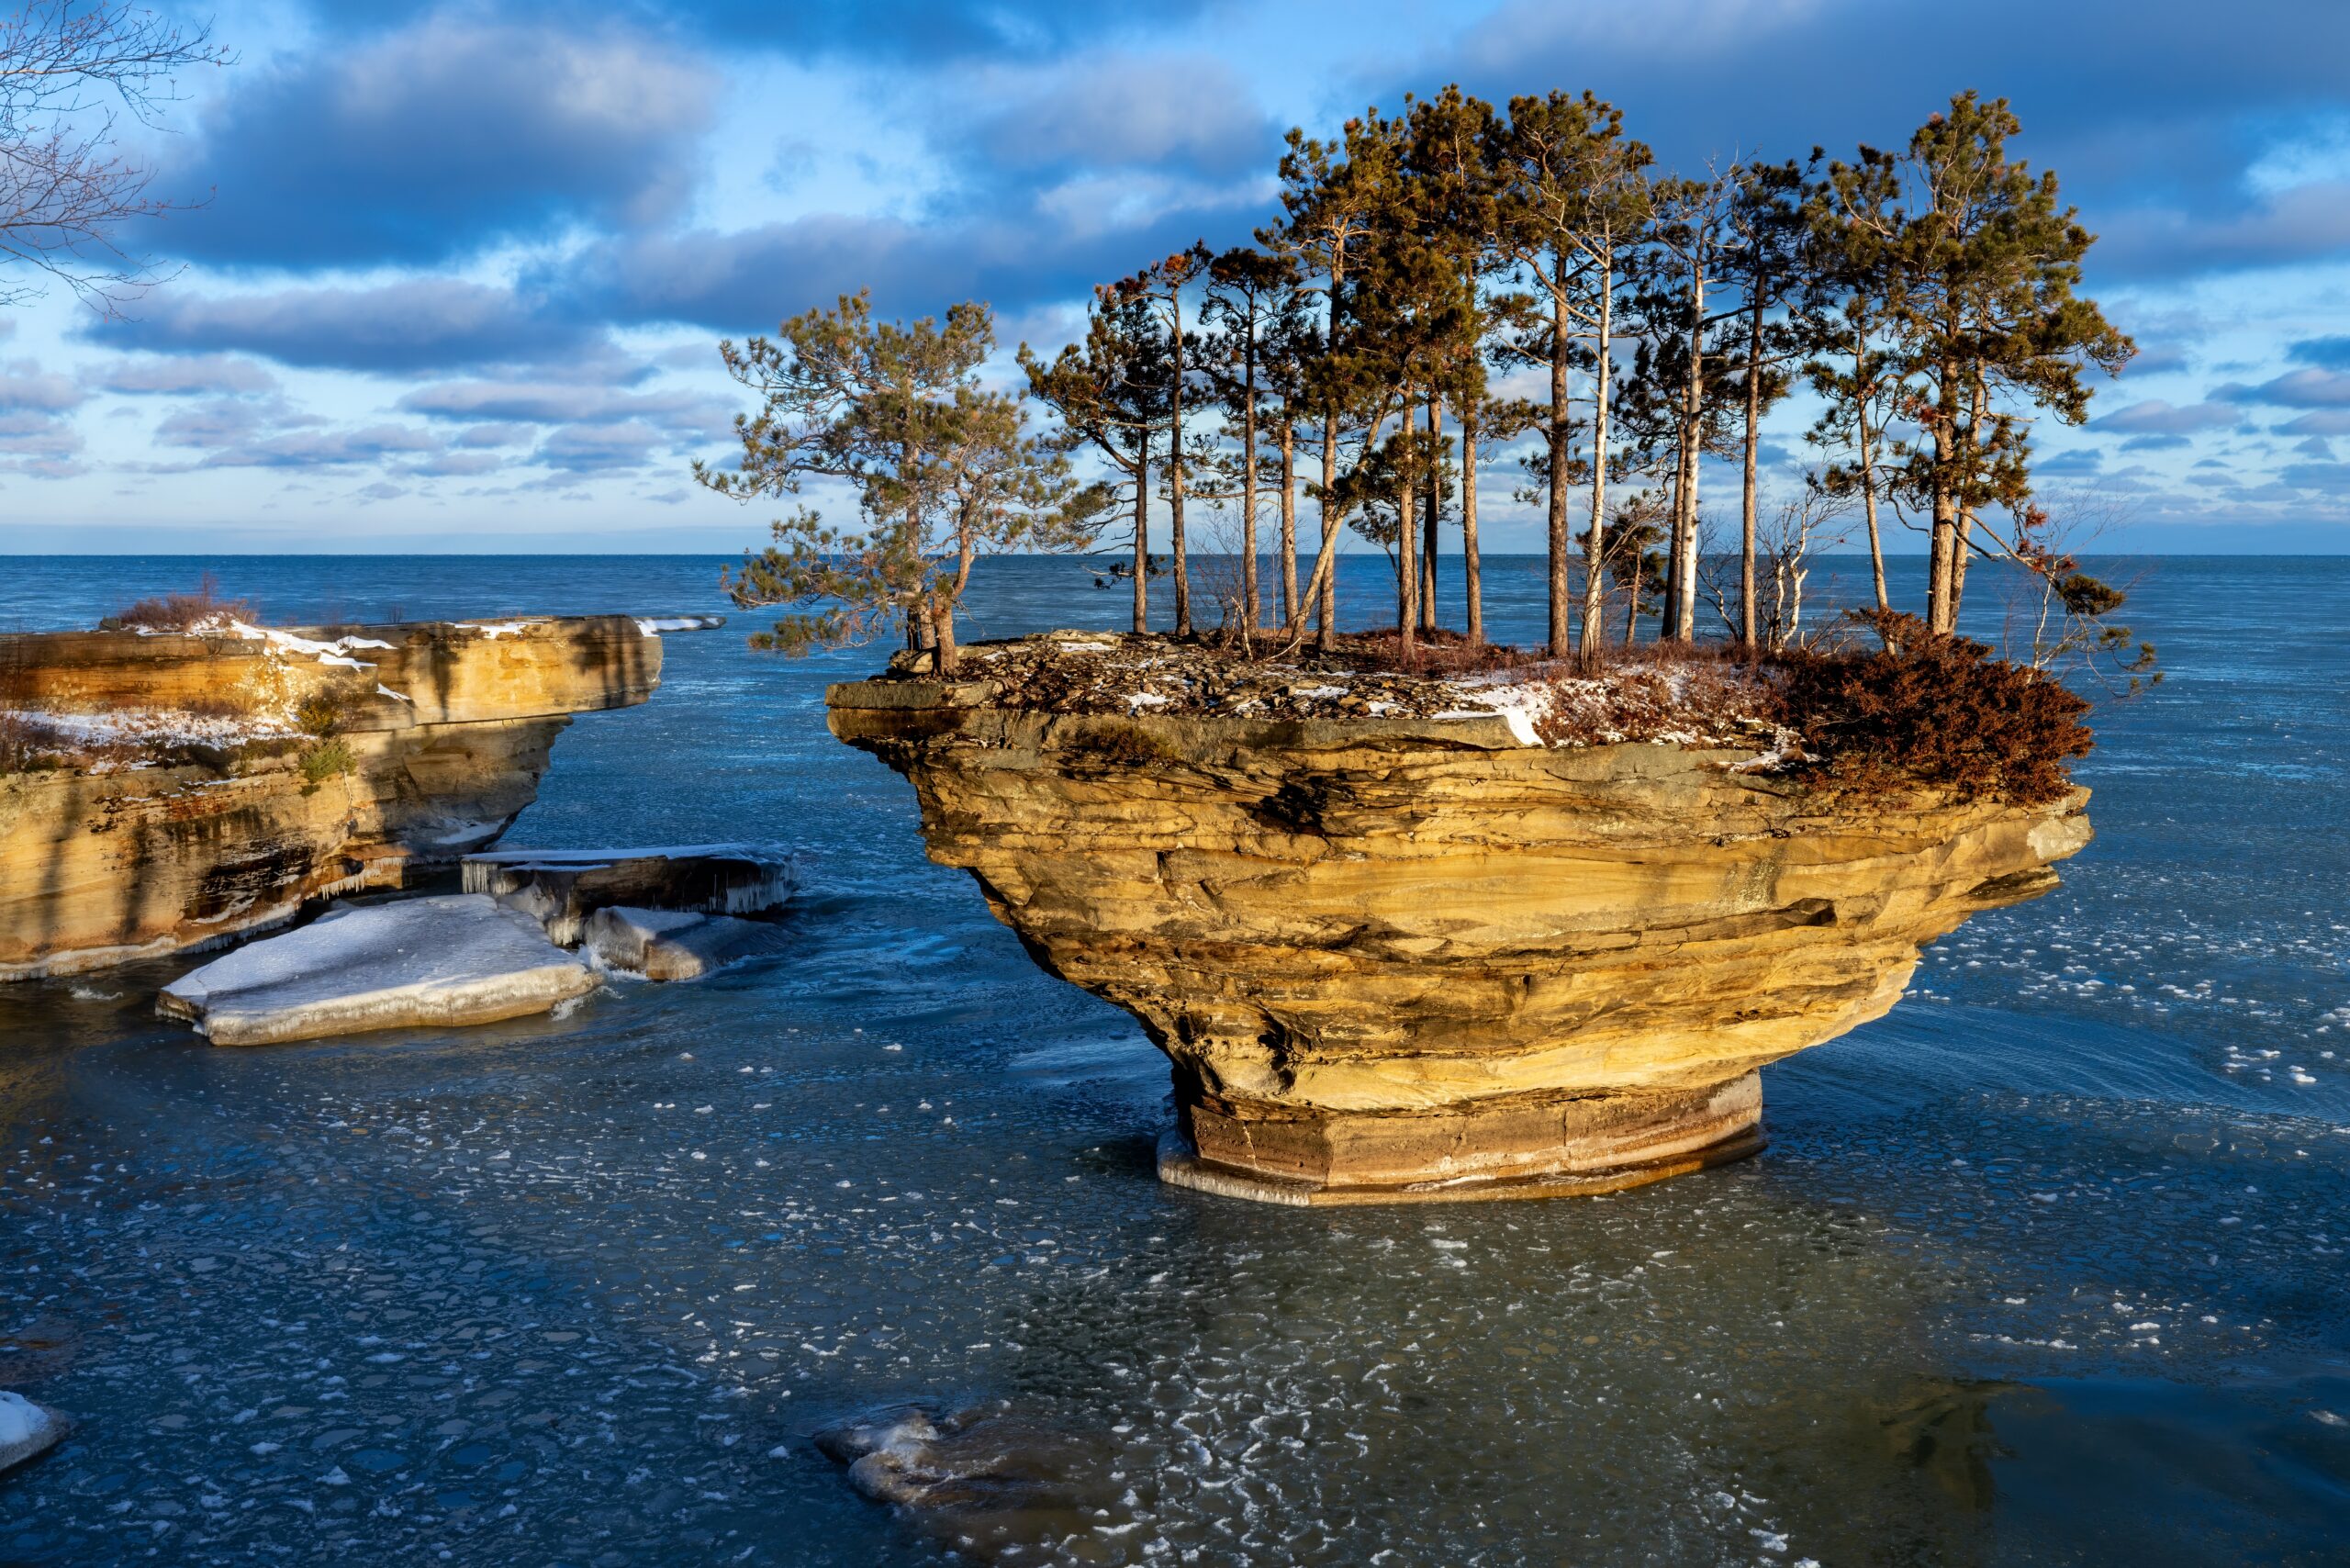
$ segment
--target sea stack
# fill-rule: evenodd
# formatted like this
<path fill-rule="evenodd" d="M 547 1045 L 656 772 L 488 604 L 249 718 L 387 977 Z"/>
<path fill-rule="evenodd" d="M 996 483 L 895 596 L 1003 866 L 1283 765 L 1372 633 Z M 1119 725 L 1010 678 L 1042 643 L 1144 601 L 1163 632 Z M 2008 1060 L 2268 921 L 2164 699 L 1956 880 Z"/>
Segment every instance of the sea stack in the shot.
<path fill-rule="evenodd" d="M 1223 685 L 1166 659 L 1157 679 L 1124 639 L 1064 635 L 968 652 L 957 680 L 909 672 L 830 689 L 834 734 L 879 756 L 915 786 L 931 857 L 971 871 L 993 911 L 1048 970 L 1128 1010 L 1172 1060 L 1178 1126 L 1160 1151 L 1161 1176 L 1204 1190 L 1289 1204 L 1525 1196 L 1617 1190 L 1738 1158 L 1762 1147 L 1760 1067 L 1883 1015 L 1897 1002 L 1926 945 L 1976 912 L 2035 897 L 2089 837 L 2085 790 L 2031 805 L 1945 789 L 1831 790 L 1775 768 L 1786 735 L 1729 709 L 1679 713 L 1663 680 L 1643 736 L 1558 722 L 1583 683 L 1537 675 L 1470 683 L 1274 671 Z"/>

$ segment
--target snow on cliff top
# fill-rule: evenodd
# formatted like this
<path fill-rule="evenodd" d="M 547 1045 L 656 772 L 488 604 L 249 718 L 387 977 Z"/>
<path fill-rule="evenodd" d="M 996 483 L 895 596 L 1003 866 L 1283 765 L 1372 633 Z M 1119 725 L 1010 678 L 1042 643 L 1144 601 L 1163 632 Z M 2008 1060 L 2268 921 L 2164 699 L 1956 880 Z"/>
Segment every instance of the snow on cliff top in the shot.
<path fill-rule="evenodd" d="M 1659 659 L 1646 649 L 1589 674 L 1565 663 L 1499 650 L 1471 651 L 1450 643 L 1428 649 L 1430 669 L 1409 673 L 1391 668 L 1393 641 L 1344 635 L 1328 654 L 1304 647 L 1286 659 L 1248 659 L 1213 646 L 1155 636 L 1063 633 L 967 647 L 958 678 L 993 682 L 1002 704 L 1067 713 L 1221 716 L 1272 719 L 1406 717 L 1448 721 L 1500 718 L 1522 745 L 1577 745 L 1643 743 L 1785 752 L 1795 737 L 1777 722 L 1777 694 L 1766 677 L 1736 664 L 1714 659 Z"/>

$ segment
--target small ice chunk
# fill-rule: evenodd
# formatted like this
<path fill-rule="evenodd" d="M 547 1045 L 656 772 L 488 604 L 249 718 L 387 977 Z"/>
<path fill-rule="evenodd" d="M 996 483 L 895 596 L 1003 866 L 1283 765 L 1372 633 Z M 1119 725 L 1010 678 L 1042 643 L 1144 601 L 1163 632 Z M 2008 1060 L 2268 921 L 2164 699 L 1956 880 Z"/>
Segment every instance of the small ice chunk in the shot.
<path fill-rule="evenodd" d="M 46 1450 L 63 1437 L 71 1425 L 62 1416 L 12 1391 L 0 1391 L 0 1471 L 6 1470 Z"/>
<path fill-rule="evenodd" d="M 696 979 L 739 960 L 785 950 L 789 943 L 777 926 L 722 915 L 709 915 L 694 912 L 613 906 L 596 911 L 585 924 L 585 946 L 600 966 L 665 981 Z"/>

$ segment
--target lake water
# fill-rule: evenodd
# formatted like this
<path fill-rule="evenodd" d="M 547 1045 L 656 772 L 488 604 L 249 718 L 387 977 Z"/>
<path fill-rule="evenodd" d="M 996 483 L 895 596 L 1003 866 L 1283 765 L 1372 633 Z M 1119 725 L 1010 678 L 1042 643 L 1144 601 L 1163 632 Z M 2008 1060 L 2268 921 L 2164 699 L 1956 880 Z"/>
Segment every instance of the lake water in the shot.
<path fill-rule="evenodd" d="M 567 1018 L 245 1050 L 214 1049 L 149 1011 L 171 963 L 0 991 L 0 1381 L 73 1414 L 69 1443 L 0 1482 L 0 1559 L 15 1562 L 913 1564 L 949 1561 L 1366 1564 L 2344 1563 L 2350 1548 L 2350 560 L 2168 560 L 2123 569 L 2171 676 L 2153 697 L 2099 711 L 2100 746 L 2080 767 L 2099 836 L 2044 901 L 1977 918 L 1935 949 L 1891 1017 L 1765 1071 L 1770 1149 L 1755 1160 L 1606 1199 L 1315 1213 L 1242 1205 L 1159 1186 L 1149 1152 L 1167 1114 L 1164 1064 L 1125 1016 L 1039 972 L 964 878 L 924 861 L 910 789 L 823 731 L 822 687 L 878 664 L 876 649 L 788 663 L 746 653 L 740 630 L 670 637 L 664 688 L 647 707 L 581 719 L 509 843 L 545 847 L 772 838 L 806 857 L 790 956 L 687 986 L 619 985 Z M 720 610 L 713 559 L 339 558 L 210 562 L 275 620 Z M 862 1498 L 809 1439 L 840 1417 L 903 1400 L 1002 1405 L 1080 1473 L 1087 1506 L 968 1547 Z M 140 593 L 188 586 L 200 562 L 21 558 L 0 562 L 0 625 L 80 626 Z M 1125 601 L 1074 561 L 1013 561 L 981 569 L 966 637 L 1119 623 Z M 1539 563 L 1488 566 L 1496 633 L 1538 634 Z M 1382 602 L 1382 564 L 1348 563 L 1355 620 Z"/>

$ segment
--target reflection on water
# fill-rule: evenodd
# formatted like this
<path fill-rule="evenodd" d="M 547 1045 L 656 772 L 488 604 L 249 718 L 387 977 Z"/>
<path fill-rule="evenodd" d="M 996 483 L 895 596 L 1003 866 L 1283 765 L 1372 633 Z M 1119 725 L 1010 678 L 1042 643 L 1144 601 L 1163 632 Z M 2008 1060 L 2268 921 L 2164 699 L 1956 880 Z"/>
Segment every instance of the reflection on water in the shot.
<path fill-rule="evenodd" d="M 1980 918 L 1938 948 L 1894 1016 L 1766 1074 L 1773 1148 L 1757 1161 L 1600 1200 L 1403 1210 L 1265 1210 L 1159 1187 L 1149 1162 L 1167 1089 L 1158 1059 L 1125 1016 L 1041 975 L 963 878 L 924 862 L 903 783 L 822 734 L 821 688 L 873 662 L 868 652 L 789 666 L 746 656 L 732 632 L 669 639 L 669 683 L 651 706 L 575 725 L 518 844 L 795 839 L 811 873 L 789 957 L 691 986 L 617 988 L 568 1018 L 249 1050 L 209 1049 L 146 1011 L 171 964 L 0 991 L 0 1378 L 82 1418 L 67 1445 L 0 1483 L 0 1557 L 28 1562 L 884 1562 L 1526 1563 L 2333 1562 L 2349 1530 L 2350 996 L 2345 694 L 2322 628 L 2350 607 L 2343 564 L 2242 562 L 2219 587 L 2155 575 L 2138 616 L 2176 672 L 2155 700 L 2110 713 L 2087 768 L 2100 837 L 2047 901 Z M 231 562 L 223 581 L 287 620 L 397 599 L 410 614 L 714 608 L 709 562 Z M 857 1491 L 815 1435 L 902 1404 L 989 1417 L 921 1458 L 959 1504 L 900 1518 Z M 0 618 L 66 623 L 194 575 L 185 564 L 34 562 L 12 569 Z M 1010 563 L 981 581 L 978 635 L 1117 620 L 1116 595 L 1063 597 L 1072 563 Z M 1525 636 L 1539 618 L 1539 563 L 1496 563 L 1496 622 Z M 2221 619 L 2275 605 L 2277 623 L 2255 636 Z"/>

